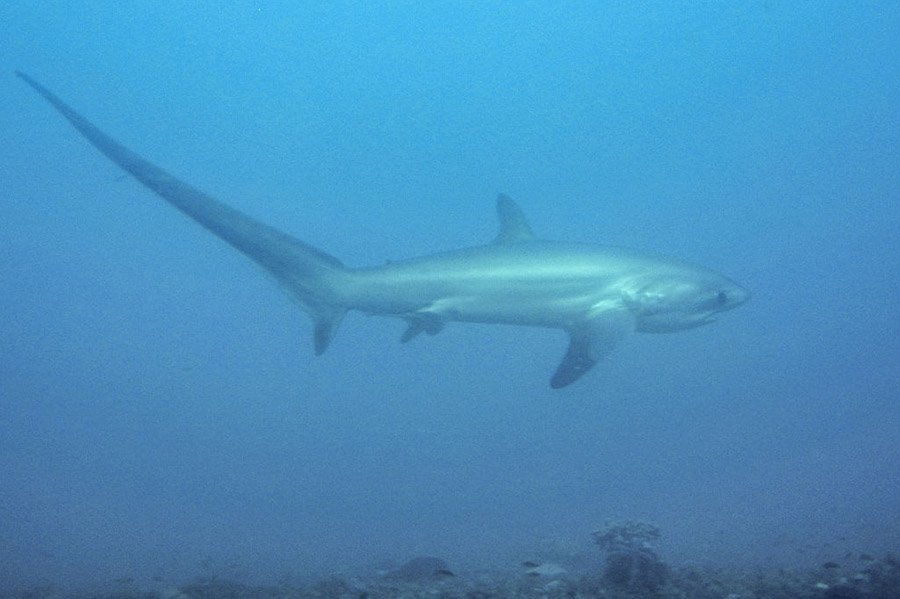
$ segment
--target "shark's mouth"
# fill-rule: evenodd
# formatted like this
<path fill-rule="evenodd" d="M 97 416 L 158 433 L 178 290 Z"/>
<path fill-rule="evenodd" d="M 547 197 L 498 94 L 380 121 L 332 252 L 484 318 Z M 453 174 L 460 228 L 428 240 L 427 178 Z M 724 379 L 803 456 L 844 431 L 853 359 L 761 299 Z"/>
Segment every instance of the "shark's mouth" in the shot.
<path fill-rule="evenodd" d="M 696 313 L 674 312 L 660 312 L 654 314 L 645 316 L 638 319 L 636 325 L 637 332 L 652 333 L 665 333 L 676 332 L 696 328 L 716 321 L 717 312 Z"/>

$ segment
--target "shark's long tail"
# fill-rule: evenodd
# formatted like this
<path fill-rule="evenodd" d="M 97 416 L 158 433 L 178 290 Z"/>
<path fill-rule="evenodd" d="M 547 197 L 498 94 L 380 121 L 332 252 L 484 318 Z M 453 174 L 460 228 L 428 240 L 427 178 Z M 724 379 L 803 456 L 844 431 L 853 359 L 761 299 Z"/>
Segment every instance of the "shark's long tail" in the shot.
<path fill-rule="evenodd" d="M 110 160 L 183 213 L 246 255 L 274 276 L 295 298 L 311 316 L 315 325 L 314 345 L 316 354 L 321 354 L 326 350 L 346 310 L 340 303 L 335 290 L 339 281 L 348 276 L 348 270 L 334 257 L 229 207 L 178 179 L 125 147 L 99 129 L 46 88 L 24 73 L 16 71 L 16 75 L 23 80 L 45 99 L 81 133 L 84 137 Z"/>

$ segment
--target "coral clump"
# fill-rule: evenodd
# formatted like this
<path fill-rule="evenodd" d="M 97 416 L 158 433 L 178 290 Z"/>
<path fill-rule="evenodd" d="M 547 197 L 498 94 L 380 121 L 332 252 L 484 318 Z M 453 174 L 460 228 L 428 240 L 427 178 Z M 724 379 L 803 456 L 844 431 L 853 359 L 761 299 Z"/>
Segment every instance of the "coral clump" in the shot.
<path fill-rule="evenodd" d="M 594 541 L 606 556 L 606 569 L 604 575 L 606 582 L 612 586 L 635 591 L 655 591 L 666 582 L 669 574 L 668 568 L 660 559 L 653 545 L 660 535 L 659 528 L 643 522 L 627 521 L 620 523 L 607 523 L 606 528 L 593 533 Z"/>

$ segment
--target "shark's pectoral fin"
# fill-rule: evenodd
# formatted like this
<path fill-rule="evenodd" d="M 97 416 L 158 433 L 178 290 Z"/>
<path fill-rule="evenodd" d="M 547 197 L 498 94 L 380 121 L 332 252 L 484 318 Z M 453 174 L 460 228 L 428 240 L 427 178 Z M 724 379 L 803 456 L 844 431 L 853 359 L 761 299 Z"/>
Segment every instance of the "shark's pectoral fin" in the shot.
<path fill-rule="evenodd" d="M 553 376 L 550 383 L 552 388 L 557 389 L 567 386 L 575 381 L 587 372 L 596 364 L 597 360 L 592 354 L 590 346 L 590 340 L 587 336 L 579 334 L 572 334 L 566 354 Z"/>
<path fill-rule="evenodd" d="M 433 312 L 423 311 L 407 315 L 403 318 L 409 323 L 407 328 L 400 338 L 401 343 L 406 343 L 414 338 L 423 332 L 431 335 L 435 335 L 442 330 L 446 322 L 437 314 Z"/>
<path fill-rule="evenodd" d="M 567 386 L 577 380 L 586 373 L 601 359 L 613 351 L 634 328 L 633 318 L 626 310 L 616 310 L 601 314 L 574 328 L 569 331 L 570 339 L 568 348 L 562 361 L 551 379 L 551 388 L 558 389 Z"/>

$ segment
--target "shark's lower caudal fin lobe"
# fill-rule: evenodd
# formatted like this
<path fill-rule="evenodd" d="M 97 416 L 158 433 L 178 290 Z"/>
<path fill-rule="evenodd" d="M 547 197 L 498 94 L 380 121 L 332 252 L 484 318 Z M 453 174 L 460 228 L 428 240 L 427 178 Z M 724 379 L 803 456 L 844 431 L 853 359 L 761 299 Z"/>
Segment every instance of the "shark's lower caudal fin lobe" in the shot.
<path fill-rule="evenodd" d="M 324 252 L 258 221 L 218 201 L 168 173 L 127 148 L 102 131 L 41 84 L 22 72 L 16 70 L 16 74 L 56 109 L 74 128 L 111 161 L 193 220 L 243 253 L 272 275 L 301 305 L 313 319 L 315 328 L 314 347 L 317 355 L 326 350 L 346 310 L 337 300 L 334 285 L 339 278 L 347 276 L 347 271 L 337 259 Z"/>

